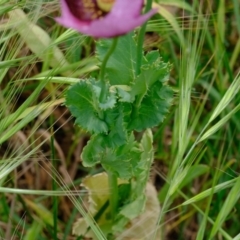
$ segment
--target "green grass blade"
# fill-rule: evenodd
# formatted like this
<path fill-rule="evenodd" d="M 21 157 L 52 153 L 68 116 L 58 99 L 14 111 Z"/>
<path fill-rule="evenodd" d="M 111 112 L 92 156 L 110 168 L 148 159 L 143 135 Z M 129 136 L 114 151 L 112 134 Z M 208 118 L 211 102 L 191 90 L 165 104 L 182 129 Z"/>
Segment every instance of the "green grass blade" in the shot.
<path fill-rule="evenodd" d="M 64 67 L 68 65 L 68 63 L 60 49 L 52 45 L 52 41 L 48 34 L 41 28 L 30 21 L 29 20 L 24 12 L 20 9 L 16 9 L 9 12 L 10 20 L 15 26 L 17 31 L 21 37 L 34 54 L 35 54 L 39 57 L 46 62 L 49 62 L 50 66 L 54 68 L 59 68 Z M 72 73 L 66 71 L 65 75 L 68 76 Z"/>
<path fill-rule="evenodd" d="M 31 226 L 27 231 L 23 239 L 24 240 L 29 240 L 38 239 L 39 235 L 40 233 L 41 235 L 41 232 L 43 228 L 43 227 L 42 223 L 36 220 L 31 224 Z"/>
<path fill-rule="evenodd" d="M 153 3 L 153 7 L 155 7 L 161 9 L 159 12 L 160 15 L 167 20 L 172 27 L 176 33 L 179 39 L 180 43 L 180 44 L 183 48 L 185 46 L 185 42 L 183 34 L 180 26 L 179 25 L 179 24 L 176 19 L 170 12 L 163 8 L 159 7 L 159 5 L 155 3 Z"/>
<path fill-rule="evenodd" d="M 240 4 L 238 0 L 233 0 L 234 7 L 234 11 L 236 20 L 237 27 L 239 36 L 240 36 Z"/>
<path fill-rule="evenodd" d="M 5 131 L 3 132 L 5 133 L 0 136 L 0 144 L 7 140 L 8 139 L 12 136 L 18 131 L 24 127 L 35 118 L 45 111 L 47 109 L 51 107 L 53 107 L 60 104 L 65 100 L 61 99 L 58 99 L 60 100 L 56 100 L 40 104 L 36 106 L 30 107 L 18 113 L 18 111 L 12 114 L 0 121 L 0 126 L 2 126 L 2 128 L 0 128 L 0 131 Z M 20 121 L 15 124 L 9 128 L 8 127 L 12 124 L 16 122 L 16 121 Z M 49 111 L 48 115 L 52 114 Z"/>
<path fill-rule="evenodd" d="M 204 134 L 199 140 L 198 143 L 202 141 L 207 139 L 208 138 L 220 129 L 223 125 L 227 123 L 232 116 L 240 110 L 240 104 L 238 104 L 232 111 L 225 116 L 218 122 L 208 130 Z"/>
<path fill-rule="evenodd" d="M 206 190 L 200 193 L 193 197 L 182 203 L 182 205 L 188 205 L 194 203 L 203 199 L 210 196 L 212 192 L 215 193 L 219 192 L 224 189 L 226 189 L 232 187 L 235 183 L 237 179 L 233 179 L 233 180 L 226 181 L 223 183 L 217 185 L 212 188 Z"/>
<path fill-rule="evenodd" d="M 239 92 L 240 90 L 240 74 L 237 75 L 237 76 L 229 87 L 227 91 L 224 95 L 223 97 L 215 109 L 213 113 L 208 122 L 209 123 L 211 123 L 230 103 Z"/>
<path fill-rule="evenodd" d="M 232 239 L 233 240 L 240 240 L 240 233 Z"/>
<path fill-rule="evenodd" d="M 240 196 L 240 190 L 239 192 L 240 186 L 240 177 L 238 177 L 233 187 L 229 193 L 216 219 L 214 224 L 210 235 L 210 239 L 212 239 L 216 234 L 223 223 L 226 219 L 230 212 L 234 207 Z"/>

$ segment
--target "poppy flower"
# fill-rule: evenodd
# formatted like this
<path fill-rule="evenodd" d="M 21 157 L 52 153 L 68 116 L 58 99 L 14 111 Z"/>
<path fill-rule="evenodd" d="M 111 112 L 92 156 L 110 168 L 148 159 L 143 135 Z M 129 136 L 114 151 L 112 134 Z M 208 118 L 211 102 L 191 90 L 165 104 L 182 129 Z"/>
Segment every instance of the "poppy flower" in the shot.
<path fill-rule="evenodd" d="M 141 12 L 143 5 L 143 0 L 61 0 L 62 16 L 56 19 L 57 22 L 66 27 L 74 29 L 84 34 L 89 35 L 95 37 L 105 37 L 107 38 L 122 35 L 132 30 L 136 27 L 142 25 L 146 21 L 153 15 L 155 14 L 157 10 L 153 9 L 147 13 L 141 16 Z"/>

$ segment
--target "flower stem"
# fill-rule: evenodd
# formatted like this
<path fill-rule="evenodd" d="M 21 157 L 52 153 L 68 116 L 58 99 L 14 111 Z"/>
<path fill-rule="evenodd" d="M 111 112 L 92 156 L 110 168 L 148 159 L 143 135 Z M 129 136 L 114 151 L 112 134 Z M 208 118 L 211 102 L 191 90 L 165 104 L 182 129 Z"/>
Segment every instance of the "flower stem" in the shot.
<path fill-rule="evenodd" d="M 110 191 L 110 202 L 111 214 L 111 218 L 113 222 L 114 220 L 117 212 L 118 202 L 118 191 L 117 176 L 116 174 L 112 172 L 108 172 L 108 179 Z"/>
<path fill-rule="evenodd" d="M 105 77 L 105 72 L 107 63 L 110 57 L 114 51 L 117 45 L 118 39 L 118 37 L 117 37 L 113 39 L 112 44 L 105 56 L 102 63 L 100 71 L 100 75 L 101 87 L 102 87 L 100 97 L 100 102 L 104 102 L 105 98 L 106 98 L 107 88 L 104 77 Z"/>
<path fill-rule="evenodd" d="M 146 21 L 142 26 L 139 33 L 137 45 L 137 52 L 136 69 L 136 75 L 139 75 L 141 71 L 142 60 L 143 56 L 143 46 L 145 34 L 147 23 Z M 153 0 L 147 0 L 147 3 L 145 9 L 145 13 L 146 13 L 151 9 Z"/>

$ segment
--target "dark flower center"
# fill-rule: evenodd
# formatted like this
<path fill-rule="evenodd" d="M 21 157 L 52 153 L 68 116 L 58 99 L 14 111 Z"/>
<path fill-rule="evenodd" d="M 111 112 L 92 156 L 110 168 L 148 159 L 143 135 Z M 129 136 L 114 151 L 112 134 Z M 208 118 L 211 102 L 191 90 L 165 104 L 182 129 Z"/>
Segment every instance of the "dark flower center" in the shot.
<path fill-rule="evenodd" d="M 72 14 L 77 18 L 84 21 L 91 21 L 105 16 L 111 9 L 115 1 L 116 0 L 67 0 L 66 2 Z"/>

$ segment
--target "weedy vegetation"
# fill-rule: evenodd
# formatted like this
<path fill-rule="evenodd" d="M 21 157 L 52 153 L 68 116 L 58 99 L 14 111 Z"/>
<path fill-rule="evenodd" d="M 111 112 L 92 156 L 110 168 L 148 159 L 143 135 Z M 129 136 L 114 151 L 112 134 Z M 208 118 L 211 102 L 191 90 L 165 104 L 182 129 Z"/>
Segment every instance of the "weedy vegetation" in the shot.
<path fill-rule="evenodd" d="M 26 0 L 16 1 L 0 0 L 0 201 L 0 239 L 44 240 L 49 239 L 131 239 L 194 240 L 212 239 L 240 240 L 239 220 L 240 216 L 240 73 L 240 6 L 239 0 L 223 1 L 194 1 L 162 0 L 154 1 L 153 7 L 160 7 L 158 13 L 147 23 L 143 48 L 139 49 L 140 28 L 116 40 L 108 39 L 96 40 L 61 26 L 53 19 L 59 15 L 59 0 Z M 105 77 L 100 68 L 112 44 L 118 44 L 106 64 L 105 73 L 109 81 L 108 87 L 96 79 Z M 145 54 L 139 64 L 139 52 Z M 103 96 L 100 91 L 107 87 Z"/>

